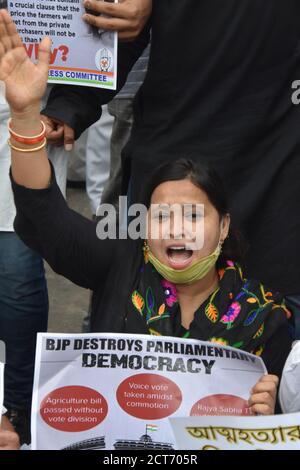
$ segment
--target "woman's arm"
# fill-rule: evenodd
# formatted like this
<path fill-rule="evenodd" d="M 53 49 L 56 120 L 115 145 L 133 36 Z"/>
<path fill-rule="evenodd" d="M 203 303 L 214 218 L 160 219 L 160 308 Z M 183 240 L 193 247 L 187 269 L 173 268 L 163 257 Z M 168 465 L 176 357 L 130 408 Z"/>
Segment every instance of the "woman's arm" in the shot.
<path fill-rule="evenodd" d="M 12 186 L 17 212 L 14 224 L 15 231 L 27 246 L 36 251 L 46 260 L 53 270 L 80 286 L 94 290 L 105 281 L 113 259 L 123 247 L 122 241 L 115 239 L 100 240 L 97 235 L 97 226 L 95 222 L 87 219 L 69 208 L 58 187 L 53 172 L 53 179 L 49 187 L 39 190 L 26 188 L 16 184 L 12 179 Z"/>
<path fill-rule="evenodd" d="M 14 133 L 27 137 L 35 136 L 41 133 L 42 129 L 40 118 L 40 107 L 41 99 L 45 91 L 48 77 L 48 66 L 51 44 L 50 38 L 44 38 L 40 44 L 37 65 L 33 64 L 27 55 L 12 19 L 6 10 L 0 10 L 0 60 L 0 79 L 4 81 L 6 86 L 6 98 L 11 108 L 11 127 Z M 37 144 L 29 145 L 21 143 L 11 137 L 12 152 L 12 176 L 17 183 L 28 188 L 41 189 L 48 186 L 51 174 L 45 147 L 35 152 Z M 33 150 L 25 153 L 24 150 Z"/>
<path fill-rule="evenodd" d="M 38 143 L 30 145 L 19 141 L 11 135 L 10 141 L 12 148 L 12 182 L 17 212 L 15 223 L 16 231 L 26 244 L 40 253 L 56 271 L 82 286 L 93 289 L 106 275 L 111 261 L 111 257 L 116 251 L 115 241 L 97 239 L 95 224 L 69 209 L 56 184 L 45 149 Z M 51 43 L 49 38 L 45 38 L 40 45 L 37 65 L 31 62 L 26 53 L 11 17 L 5 10 L 0 10 L 0 80 L 4 80 L 6 87 L 6 97 L 11 109 L 11 127 L 13 132 L 26 138 L 40 134 L 42 129 L 39 113 L 40 101 L 46 87 L 48 72 L 48 63 Z"/>

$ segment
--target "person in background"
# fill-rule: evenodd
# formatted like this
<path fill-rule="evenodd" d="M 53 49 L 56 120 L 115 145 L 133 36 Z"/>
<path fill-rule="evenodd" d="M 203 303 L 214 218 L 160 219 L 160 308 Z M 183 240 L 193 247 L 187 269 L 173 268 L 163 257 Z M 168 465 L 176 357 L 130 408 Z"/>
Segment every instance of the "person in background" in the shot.
<path fill-rule="evenodd" d="M 114 119 L 111 140 L 111 149 L 110 172 L 109 180 L 105 186 L 102 197 L 101 202 L 112 204 L 118 208 L 119 197 L 122 193 L 122 163 L 121 159 L 122 151 L 130 138 L 133 122 L 133 104 L 134 98 L 144 80 L 147 71 L 150 48 L 150 44 L 144 51 L 142 55 L 137 61 L 130 73 L 124 86 L 115 98 L 108 103 L 108 111 Z"/>
<path fill-rule="evenodd" d="M 279 397 L 281 408 L 284 413 L 293 413 L 300 412 L 300 341 L 296 341 L 293 345 L 292 350 L 289 355 L 283 370 L 282 377 L 280 385 L 279 393 Z"/>
<path fill-rule="evenodd" d="M 101 117 L 102 118 L 85 131 L 75 143 L 72 151 L 70 152 L 69 159 L 67 182 L 68 187 L 77 187 L 86 188 L 86 192 L 89 200 L 92 215 L 94 216 L 101 201 L 104 188 L 108 180 L 109 176 L 111 148 L 110 149 L 113 121 L 113 117 L 108 113 L 107 106 L 103 106 Z"/>
<path fill-rule="evenodd" d="M 132 202 L 138 202 L 143 188 L 153 168 L 165 161 L 173 159 L 176 153 L 185 151 L 196 160 L 213 166 L 222 177 L 230 199 L 233 220 L 243 232 L 249 244 L 245 267 L 248 276 L 257 278 L 284 294 L 289 307 L 295 312 L 296 336 L 300 338 L 300 218 L 296 216 L 300 197 L 300 136 L 299 132 L 300 108 L 292 103 L 292 84 L 300 75 L 299 30 L 300 4 L 298 0 L 268 2 L 268 7 L 260 0 L 204 0 L 196 2 L 192 0 L 148 0 L 148 7 L 153 6 L 152 16 L 141 33 L 130 44 L 119 43 L 118 90 L 125 84 L 127 75 L 149 41 L 150 27 L 152 31 L 150 59 L 147 76 L 135 99 L 134 106 L 134 124 L 130 139 L 123 152 L 123 194 L 127 194 L 129 179 Z M 106 90 L 73 89 L 72 94 L 64 86 L 55 88 L 43 112 L 50 118 L 54 116 L 72 128 L 73 136 L 77 136 L 102 112 L 94 105 L 108 102 L 114 95 Z M 106 21 L 108 29 L 118 29 L 127 4 L 111 4 L 89 0 L 89 10 L 112 15 L 110 21 L 99 16 L 88 15 L 83 18 L 95 26 Z M 279 214 L 281 229 L 277 229 Z M 60 112 L 65 106 L 68 112 Z"/>
<path fill-rule="evenodd" d="M 43 261 L 40 255 L 26 246 L 14 231 L 13 224 L 16 212 L 9 177 L 9 169 L 11 162 L 10 150 L 7 141 L 9 136 L 8 127 L 8 122 L 10 114 L 9 106 L 5 98 L 5 84 L 0 80 L 0 338 L 6 345 L 6 356 L 7 360 L 5 370 L 4 402 L 6 409 L 6 419 L 9 419 L 19 435 L 21 444 L 25 443 L 29 444 L 31 439 L 30 430 L 31 403 L 35 355 L 36 333 L 47 331 L 48 317 L 48 294 Z M 65 197 L 67 162 L 68 155 L 63 148 L 59 149 L 49 145 L 48 154 L 55 168 L 58 184 Z M 7 0 L 0 0 L 0 8 L 7 8 Z M 43 99 L 47 98 L 49 87 Z"/>
<path fill-rule="evenodd" d="M 122 55 L 122 51 L 126 51 L 128 44 L 130 49 L 136 49 L 135 44 L 131 46 L 130 42 L 134 41 L 141 33 L 145 25 L 148 21 L 152 10 L 152 0 L 124 0 L 118 4 L 107 2 L 90 1 L 86 0 L 83 5 L 94 13 L 92 14 L 85 14 L 82 19 L 89 25 L 95 28 L 110 31 L 117 31 L 119 42 L 118 48 L 121 52 L 118 56 Z M 88 128 L 100 118 L 102 100 L 98 104 L 89 116 L 85 111 L 84 100 L 80 99 L 79 108 L 82 108 L 76 117 L 70 112 L 70 119 L 62 119 L 64 112 L 68 109 L 60 109 L 57 117 L 56 112 L 43 114 L 43 119 L 47 129 L 47 136 L 48 142 L 57 145 L 63 145 L 67 151 L 71 151 L 75 141 L 84 130 Z M 67 99 L 63 106 L 73 106 L 73 99 L 80 98 L 77 94 L 79 88 L 89 88 L 72 86 L 67 91 L 66 97 Z M 88 99 L 97 99 L 99 90 L 90 87 L 87 92 L 81 89 Z M 116 93 L 112 91 L 101 89 L 107 98 L 106 102 L 110 101 Z M 124 85 L 126 80 L 123 77 L 118 84 L 118 91 Z M 139 50 L 131 62 L 132 66 L 139 56 Z M 148 44 L 150 38 L 147 38 L 144 47 Z M 56 94 L 57 87 L 54 87 L 53 93 Z"/>
<path fill-rule="evenodd" d="M 113 122 L 113 117 L 108 113 L 107 106 L 103 106 L 102 111 L 101 118 L 81 135 L 74 145 L 70 155 L 68 173 L 68 187 L 77 187 L 83 183 L 83 187 L 86 188 L 86 192 L 89 200 L 92 217 L 96 218 L 97 209 L 101 202 L 104 188 L 108 181 L 111 162 L 111 137 Z M 90 329 L 90 315 L 92 298 L 90 300 L 86 315 L 83 320 L 82 331 L 87 333 Z"/>

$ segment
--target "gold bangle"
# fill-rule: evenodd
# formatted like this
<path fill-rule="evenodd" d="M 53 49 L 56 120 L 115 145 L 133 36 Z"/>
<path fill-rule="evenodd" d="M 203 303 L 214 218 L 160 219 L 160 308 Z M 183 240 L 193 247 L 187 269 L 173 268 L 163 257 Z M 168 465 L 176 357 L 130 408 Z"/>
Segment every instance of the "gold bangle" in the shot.
<path fill-rule="evenodd" d="M 10 118 L 7 125 L 10 133 L 14 136 L 14 135 L 19 138 L 26 139 L 37 139 L 43 136 L 46 132 L 46 128 L 45 124 L 41 119 L 40 122 L 42 125 L 42 130 L 40 134 L 31 136 L 27 136 L 21 135 L 15 132 L 11 127 L 12 118 Z"/>
<path fill-rule="evenodd" d="M 27 153 L 36 152 L 42 149 L 46 146 L 47 140 L 48 139 L 44 138 L 43 143 L 37 147 L 36 147 L 29 149 L 25 149 L 14 146 L 8 138 L 7 142 L 11 149 L 12 149 L 19 152 L 23 153 Z"/>

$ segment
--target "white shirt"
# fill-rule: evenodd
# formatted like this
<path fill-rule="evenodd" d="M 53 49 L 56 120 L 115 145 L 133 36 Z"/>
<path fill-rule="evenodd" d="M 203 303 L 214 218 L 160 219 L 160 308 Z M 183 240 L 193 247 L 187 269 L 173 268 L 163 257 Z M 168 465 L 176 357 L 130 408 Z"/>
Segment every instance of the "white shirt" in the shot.
<path fill-rule="evenodd" d="M 280 386 L 279 395 L 280 402 L 283 413 L 289 413 L 300 412 L 300 341 L 294 342 L 294 344 L 291 352 L 287 359 L 283 372 Z"/>
<path fill-rule="evenodd" d="M 4 83 L 0 80 L 0 231 L 13 231 L 13 224 L 16 213 L 9 175 L 9 171 L 11 163 L 11 153 L 7 140 L 9 136 L 7 125 L 10 115 L 10 110 L 7 102 L 5 98 L 5 90 Z M 58 147 L 48 146 L 47 149 L 49 158 L 52 162 L 54 166 L 57 182 L 65 198 L 67 170 L 68 156 L 63 147 Z M 44 98 L 45 101 L 50 88 L 49 86 L 47 92 Z"/>
<path fill-rule="evenodd" d="M 13 231 L 13 222 L 16 214 L 9 175 L 9 170 L 11 162 L 10 151 L 7 141 L 9 135 L 7 127 L 7 123 L 10 115 L 9 107 L 5 99 L 5 91 L 3 82 L 0 81 L 0 231 Z"/>

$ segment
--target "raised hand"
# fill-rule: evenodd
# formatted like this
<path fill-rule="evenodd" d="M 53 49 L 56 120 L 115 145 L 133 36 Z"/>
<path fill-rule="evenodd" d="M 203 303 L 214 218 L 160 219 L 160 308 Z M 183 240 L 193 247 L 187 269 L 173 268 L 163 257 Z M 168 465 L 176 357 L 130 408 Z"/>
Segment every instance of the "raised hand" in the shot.
<path fill-rule="evenodd" d="M 39 46 L 38 60 L 35 65 L 29 58 L 24 48 L 20 37 L 17 32 L 15 24 L 9 14 L 6 10 L 0 10 L 0 80 L 4 81 L 6 86 L 6 98 L 10 106 L 13 113 L 22 113 L 39 105 L 46 88 L 48 73 L 48 67 L 51 45 L 51 39 L 46 37 L 42 40 Z"/>

